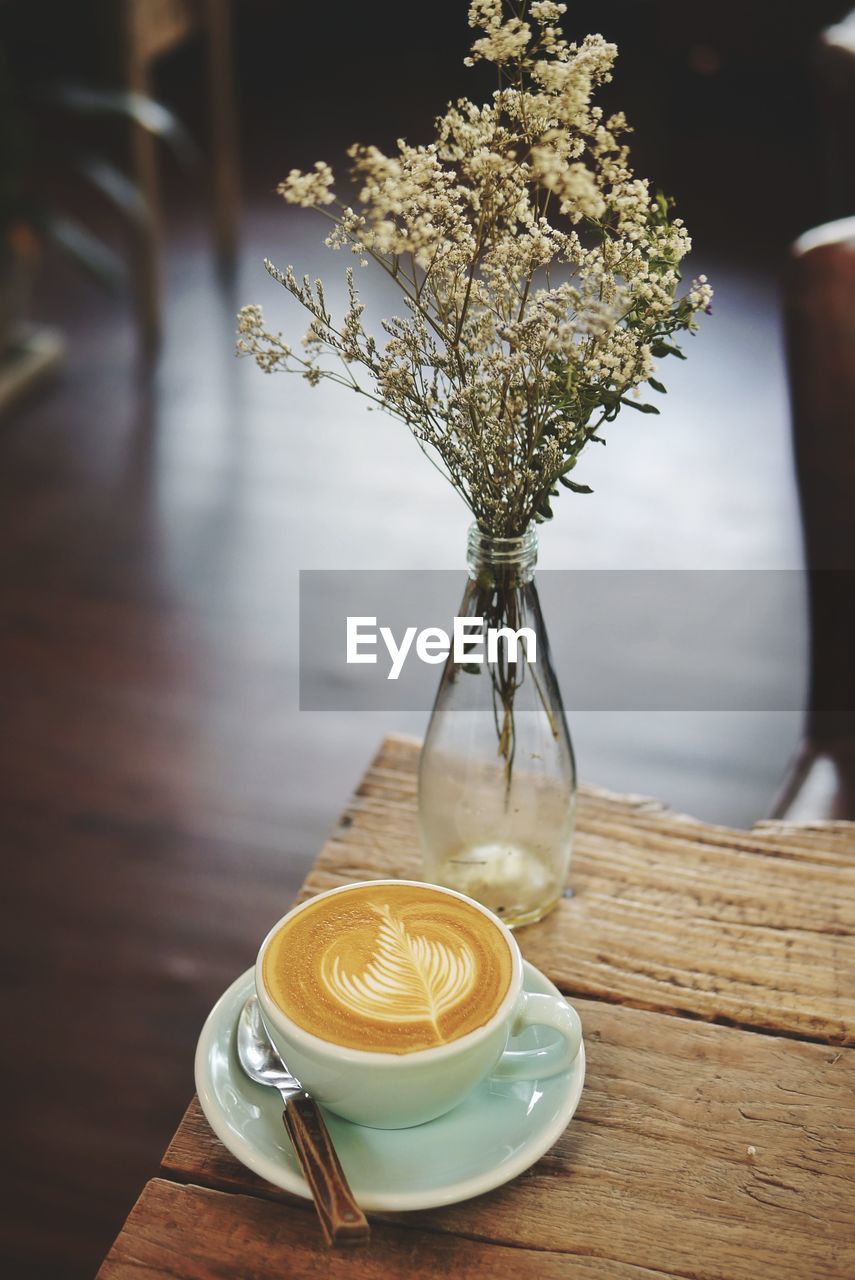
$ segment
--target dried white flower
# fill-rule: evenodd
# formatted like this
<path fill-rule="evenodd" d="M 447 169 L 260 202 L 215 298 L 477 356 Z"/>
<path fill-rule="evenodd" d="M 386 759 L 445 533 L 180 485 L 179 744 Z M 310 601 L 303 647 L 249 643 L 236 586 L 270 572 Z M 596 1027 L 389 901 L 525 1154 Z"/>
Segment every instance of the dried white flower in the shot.
<path fill-rule="evenodd" d="M 277 192 L 290 203 L 308 207 L 331 204 L 336 199 L 332 190 L 334 179 L 333 171 L 326 162 L 320 161 L 314 165 L 314 172 L 303 173 L 295 169 L 291 170 L 288 176 L 277 188 Z"/>
<path fill-rule="evenodd" d="M 593 100 L 598 87 L 610 80 L 617 49 L 597 34 L 569 44 L 557 25 L 567 6 L 547 0 L 520 7 L 511 0 L 471 0 L 468 22 L 477 31 L 467 63 L 486 59 L 500 68 L 501 86 L 485 105 L 459 99 L 437 119 L 435 140 L 421 147 L 400 140 L 391 156 L 370 145 L 350 148 L 351 174 L 360 195 L 355 209 L 334 198 L 332 169 L 321 161 L 308 174 L 293 170 L 278 189 L 288 203 L 320 208 L 334 222 L 326 244 L 351 250 L 363 266 L 372 260 L 393 278 L 404 294 L 405 314 L 384 322 L 381 344 L 363 326 L 363 307 L 348 269 L 348 308 L 341 322 L 332 320 L 320 284 L 265 263 L 269 272 L 311 313 L 301 355 L 266 327 L 260 307 L 245 307 L 240 314 L 237 352 L 252 355 L 263 370 L 298 370 L 313 386 L 325 378 L 348 386 L 406 422 L 421 445 L 438 459 L 485 531 L 500 535 L 520 534 L 531 519 L 548 519 L 558 484 L 587 491 L 568 477 L 582 449 L 624 405 L 656 413 L 638 400 L 641 383 L 664 389 L 654 378 L 654 360 L 674 352 L 673 334 L 695 328 L 697 313 L 709 309 L 712 291 L 703 275 L 679 298 L 679 263 L 691 246 L 684 225 L 631 169 L 623 114 L 606 117 Z"/>

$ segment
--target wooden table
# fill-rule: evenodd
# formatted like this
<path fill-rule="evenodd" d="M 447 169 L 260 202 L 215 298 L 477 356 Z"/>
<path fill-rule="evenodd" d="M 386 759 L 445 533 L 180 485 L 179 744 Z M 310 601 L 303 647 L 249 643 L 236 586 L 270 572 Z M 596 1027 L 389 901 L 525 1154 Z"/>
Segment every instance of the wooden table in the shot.
<path fill-rule="evenodd" d="M 471 1277 L 723 1280 L 853 1280 L 855 1262 L 855 823 L 792 827 L 766 822 L 747 832 L 706 825 L 665 811 L 656 802 L 582 789 L 572 879 L 574 891 L 547 920 L 517 933 L 525 955 L 575 1001 L 583 1020 L 588 1059 L 586 1086 L 577 1114 L 555 1147 L 529 1171 L 495 1192 L 458 1205 L 420 1213 L 372 1215 L 372 1243 L 365 1250 L 331 1253 L 324 1248 L 312 1207 L 269 1186 L 240 1166 L 211 1133 L 194 1099 L 163 1159 L 162 1176 L 149 1181 L 98 1274 L 101 1280 L 321 1277 Z M 353 879 L 419 875 L 415 814 L 417 743 L 387 738 L 301 890 L 302 898 Z"/>

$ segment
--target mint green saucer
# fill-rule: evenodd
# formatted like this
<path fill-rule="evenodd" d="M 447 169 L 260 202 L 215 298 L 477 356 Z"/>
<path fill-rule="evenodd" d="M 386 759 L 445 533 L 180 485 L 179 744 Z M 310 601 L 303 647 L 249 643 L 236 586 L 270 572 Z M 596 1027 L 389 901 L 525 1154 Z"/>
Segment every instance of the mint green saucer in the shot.
<path fill-rule="evenodd" d="M 585 1071 L 584 1043 L 570 1072 L 550 1079 L 512 1083 L 486 1080 L 459 1107 L 430 1123 L 408 1129 L 386 1130 L 363 1128 L 325 1111 L 329 1130 L 354 1194 L 365 1210 L 398 1211 L 424 1209 L 460 1201 L 498 1187 L 528 1168 L 554 1144 L 574 1114 L 582 1089 Z M 269 1182 L 295 1195 L 311 1197 L 294 1155 L 282 1119 L 282 1103 L 276 1091 L 254 1084 L 245 1077 L 235 1057 L 234 1032 L 240 1009 L 254 989 L 253 970 L 248 970 L 229 987 L 210 1013 L 201 1032 L 195 1059 L 195 1082 L 201 1106 L 215 1134 L 239 1161 Z M 545 1028 L 530 1028 L 509 1043 L 511 1048 L 546 1047 L 557 1035 Z M 527 992 L 558 994 L 551 981 L 525 961 L 524 985 Z"/>

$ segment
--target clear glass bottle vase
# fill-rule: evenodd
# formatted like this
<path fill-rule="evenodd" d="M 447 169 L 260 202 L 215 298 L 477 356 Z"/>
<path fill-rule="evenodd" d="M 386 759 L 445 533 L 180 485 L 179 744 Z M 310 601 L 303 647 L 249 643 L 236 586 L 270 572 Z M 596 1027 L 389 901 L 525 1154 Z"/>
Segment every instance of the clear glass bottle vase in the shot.
<path fill-rule="evenodd" d="M 534 526 L 519 538 L 488 537 L 473 524 L 468 539 L 469 578 L 458 617 L 481 621 L 468 627 L 470 651 L 451 652 L 445 666 L 422 751 L 419 772 L 418 809 L 425 879 L 463 892 L 483 903 L 511 926 L 538 921 L 557 903 L 566 885 L 575 821 L 576 775 L 574 757 L 534 582 L 537 542 Z M 509 633 L 520 634 L 517 646 Z"/>

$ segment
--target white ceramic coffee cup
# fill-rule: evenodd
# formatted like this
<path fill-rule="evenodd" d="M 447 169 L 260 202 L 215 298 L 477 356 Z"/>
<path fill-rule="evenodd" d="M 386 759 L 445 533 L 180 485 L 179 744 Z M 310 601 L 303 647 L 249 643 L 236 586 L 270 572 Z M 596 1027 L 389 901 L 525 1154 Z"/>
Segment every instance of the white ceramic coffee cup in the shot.
<path fill-rule="evenodd" d="M 295 908 L 275 924 L 261 944 L 255 968 L 256 991 L 269 1034 L 291 1072 L 320 1103 L 343 1118 L 371 1127 L 393 1129 L 425 1123 L 454 1108 L 487 1076 L 508 1080 L 544 1079 L 569 1070 L 581 1045 L 581 1025 L 577 1012 L 561 997 L 524 992 L 522 959 L 518 944 L 507 927 L 490 911 L 461 893 L 421 882 L 390 880 L 345 885 L 321 894 Z M 263 982 L 263 958 L 268 945 L 286 921 L 318 900 L 364 886 L 385 886 L 410 884 L 459 898 L 484 914 L 502 935 L 512 956 L 512 974 L 508 992 L 493 1015 L 484 1025 L 448 1043 L 404 1054 L 360 1050 L 337 1045 L 299 1028 L 276 1004 Z M 533 1024 L 558 1030 L 561 1041 L 539 1049 L 507 1051 L 508 1040 Z"/>

